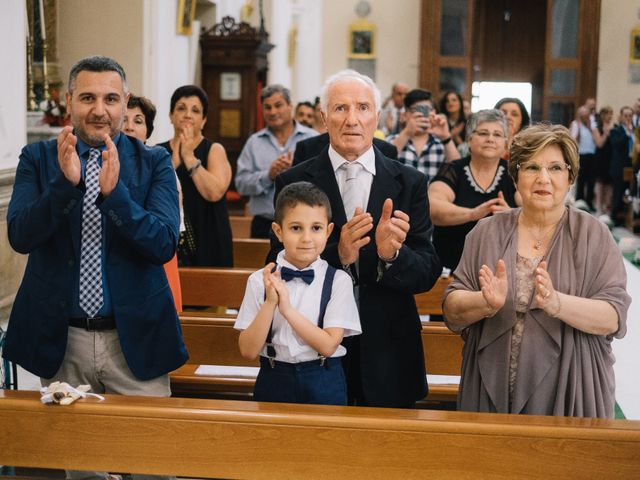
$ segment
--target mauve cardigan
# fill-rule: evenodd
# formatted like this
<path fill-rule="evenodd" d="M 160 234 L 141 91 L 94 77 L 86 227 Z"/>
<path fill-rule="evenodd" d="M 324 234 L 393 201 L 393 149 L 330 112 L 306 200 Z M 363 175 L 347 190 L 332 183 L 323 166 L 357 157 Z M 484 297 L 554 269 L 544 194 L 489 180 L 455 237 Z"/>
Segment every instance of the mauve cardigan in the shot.
<path fill-rule="evenodd" d="M 521 208 L 515 208 L 482 220 L 467 236 L 461 261 L 454 273 L 454 280 L 445 293 L 445 297 L 454 290 L 480 291 L 478 273 L 483 263 L 494 269 L 497 261 L 502 258 L 505 262 L 509 281 L 509 291 L 505 305 L 496 315 L 473 324 L 461 332 L 465 342 L 458 405 L 459 410 L 469 411 L 608 418 L 613 418 L 615 399 L 614 357 L 611 347 L 612 338 L 622 338 L 626 332 L 626 316 L 631 299 L 626 290 L 626 273 L 621 254 L 607 228 L 589 214 L 570 208 L 566 210 L 555 232 L 545 257 L 554 287 L 558 292 L 587 298 L 608 301 L 618 313 L 619 330 L 610 336 L 588 334 L 573 327 L 535 307 L 534 294 L 526 319 L 512 403 L 509 407 L 509 360 L 512 328 L 516 322 L 515 301 L 515 277 L 517 246 L 517 223 Z M 456 327 L 447 324 L 454 332 Z"/>

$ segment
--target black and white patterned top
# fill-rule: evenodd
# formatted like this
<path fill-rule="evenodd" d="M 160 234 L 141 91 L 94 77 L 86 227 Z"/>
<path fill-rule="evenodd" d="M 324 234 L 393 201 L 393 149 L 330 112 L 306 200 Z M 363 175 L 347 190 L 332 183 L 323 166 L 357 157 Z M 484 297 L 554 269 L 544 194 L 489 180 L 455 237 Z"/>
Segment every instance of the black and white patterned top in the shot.
<path fill-rule="evenodd" d="M 473 208 L 489 200 L 498 196 L 498 192 L 502 191 L 506 202 L 512 207 L 516 206 L 515 199 L 516 187 L 507 170 L 507 162 L 501 159 L 498 164 L 493 181 L 489 187 L 485 190 L 480 187 L 475 180 L 470 168 L 470 156 L 450 162 L 444 163 L 432 182 L 441 181 L 447 184 L 455 193 L 454 204 L 462 207 Z M 464 245 L 466 234 L 478 223 L 474 221 L 459 225 L 451 226 L 435 226 L 433 238 L 434 246 L 444 266 L 453 270 L 457 265 L 460 259 Z"/>

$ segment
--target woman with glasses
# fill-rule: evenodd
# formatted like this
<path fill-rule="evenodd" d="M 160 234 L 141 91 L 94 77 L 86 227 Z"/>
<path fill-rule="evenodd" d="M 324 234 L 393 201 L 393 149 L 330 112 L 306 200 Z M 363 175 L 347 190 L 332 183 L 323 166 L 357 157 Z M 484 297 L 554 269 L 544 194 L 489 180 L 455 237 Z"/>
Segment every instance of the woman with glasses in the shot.
<path fill-rule="evenodd" d="M 522 197 L 522 206 L 481 221 L 467 236 L 462 257 L 443 303 L 445 320 L 450 329 L 461 333 L 465 341 L 458 408 L 467 411 L 612 418 L 614 414 L 615 386 L 611 341 L 625 336 L 627 310 L 631 300 L 626 290 L 626 274 L 621 255 L 608 229 L 590 214 L 565 206 L 565 198 L 579 171 L 579 158 L 577 146 L 566 127 L 542 124 L 528 128 L 515 137 L 510 152 L 509 170 Z"/>
<path fill-rule="evenodd" d="M 518 204 L 519 200 L 513 181 L 509 175 L 507 162 L 501 159 L 506 148 L 507 122 L 502 112 L 495 110 L 482 110 L 472 115 L 467 124 L 467 136 L 471 156 L 443 164 L 431 183 L 428 190 L 431 218 L 434 225 L 433 243 L 444 267 L 452 270 L 456 268 L 463 250 L 465 236 L 474 227 L 478 220 L 498 212 L 510 209 Z"/>

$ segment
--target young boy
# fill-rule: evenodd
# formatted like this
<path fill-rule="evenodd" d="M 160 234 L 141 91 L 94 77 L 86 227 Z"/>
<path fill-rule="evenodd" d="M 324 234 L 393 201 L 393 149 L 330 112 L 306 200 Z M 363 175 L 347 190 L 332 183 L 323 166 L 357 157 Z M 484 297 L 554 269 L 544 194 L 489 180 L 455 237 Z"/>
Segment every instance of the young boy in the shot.
<path fill-rule="evenodd" d="M 351 278 L 343 270 L 337 270 L 320 258 L 332 229 L 330 203 L 325 193 L 311 183 L 299 182 L 288 185 L 279 195 L 276 202 L 273 231 L 285 248 L 278 254 L 276 264 L 270 263 L 264 269 L 253 273 L 248 280 L 244 299 L 234 327 L 241 331 L 239 339 L 240 352 L 245 358 L 252 359 L 260 354 L 260 368 L 254 391 L 254 400 L 259 401 L 347 405 L 346 382 L 340 359 L 347 353 L 341 342 L 343 337 L 360 334 L 361 330 L 358 312 L 354 297 Z"/>

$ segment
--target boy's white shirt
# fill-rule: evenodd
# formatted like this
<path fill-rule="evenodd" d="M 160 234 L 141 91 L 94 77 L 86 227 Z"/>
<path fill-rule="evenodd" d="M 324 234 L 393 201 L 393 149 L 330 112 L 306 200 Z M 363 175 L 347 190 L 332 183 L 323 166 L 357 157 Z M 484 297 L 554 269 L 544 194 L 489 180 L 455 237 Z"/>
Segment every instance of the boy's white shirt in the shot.
<path fill-rule="evenodd" d="M 324 328 L 331 327 L 344 328 L 344 337 L 361 334 L 359 315 L 353 292 L 352 280 L 346 272 L 337 269 L 333 282 L 332 292 L 324 317 Z M 309 286 L 301 278 L 294 278 L 286 283 L 289 294 L 291 305 L 309 320 L 317 324 L 319 313 L 322 288 L 328 264 L 320 257 L 304 270 L 313 268 L 315 277 Z M 318 353 L 301 339 L 276 307 L 273 322 L 273 335 L 272 339 L 276 352 L 276 360 L 292 363 L 304 362 L 318 358 Z M 252 323 L 264 301 L 264 293 L 263 270 L 258 270 L 249 277 L 244 298 L 235 323 L 234 328 L 243 331 Z M 284 251 L 280 251 L 277 257 L 278 270 L 283 266 L 296 270 L 300 270 L 284 259 Z M 346 350 L 341 344 L 331 357 L 340 357 L 346 355 Z M 262 356 L 266 356 L 266 344 L 261 353 Z"/>

